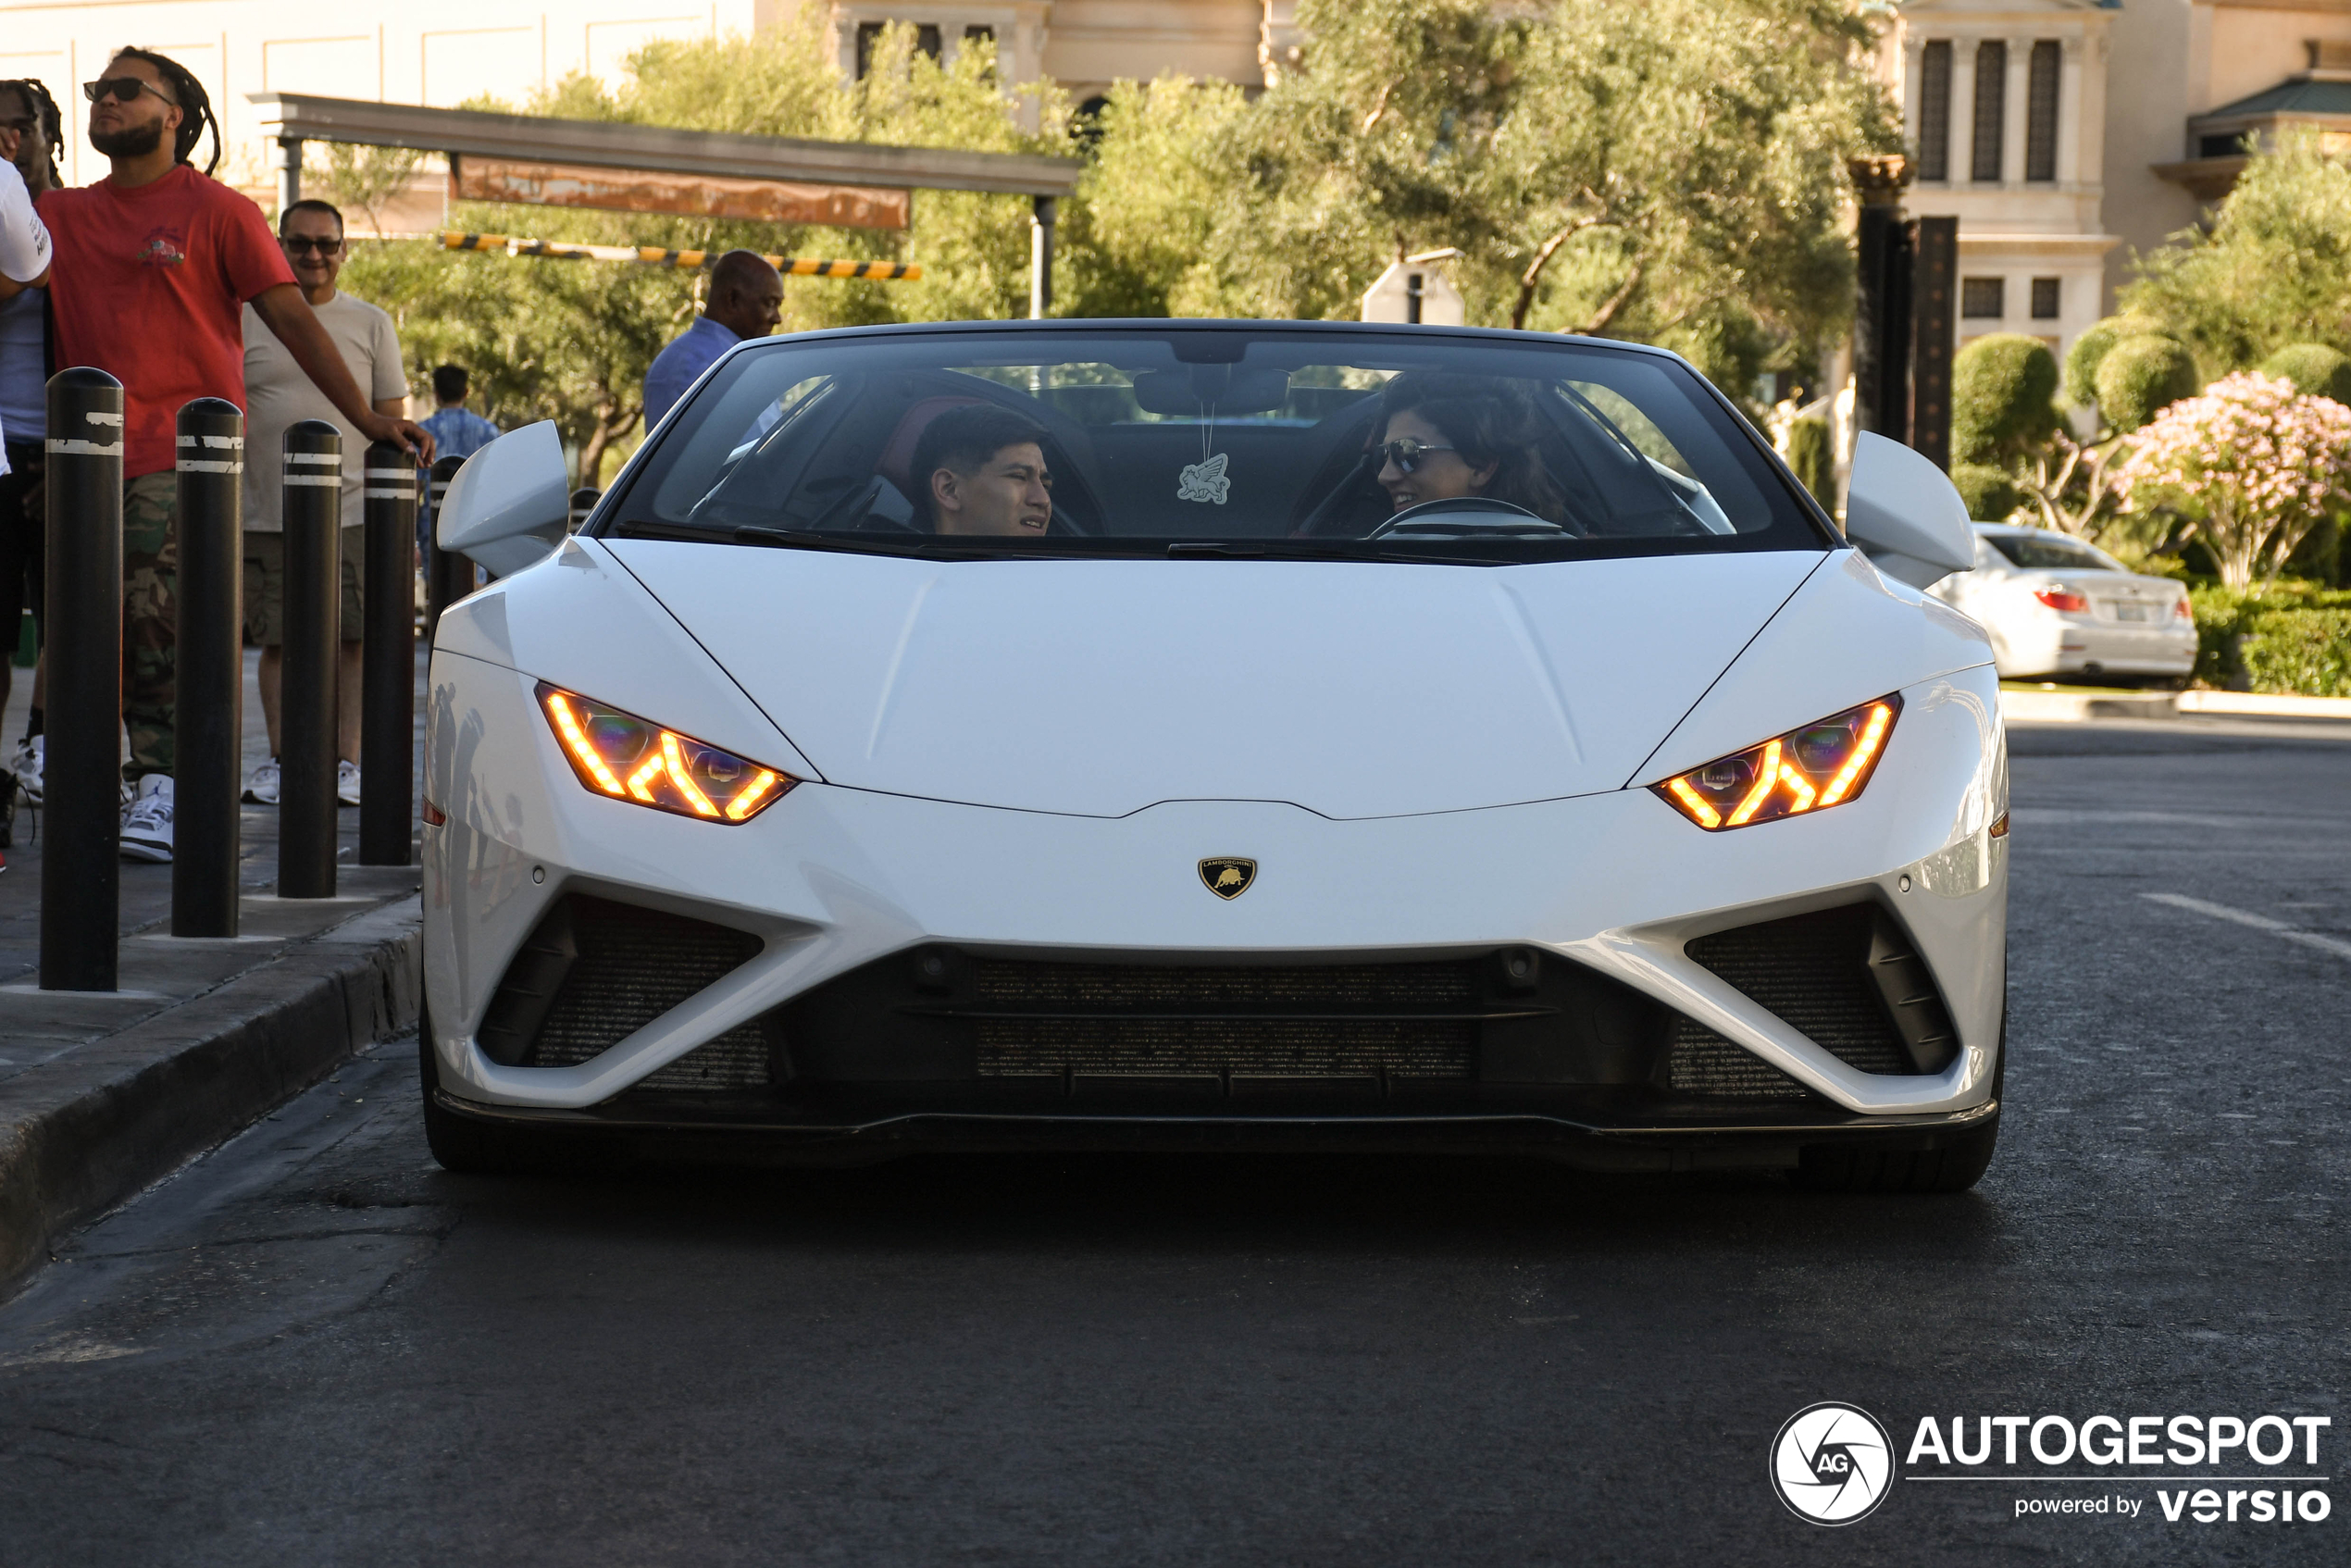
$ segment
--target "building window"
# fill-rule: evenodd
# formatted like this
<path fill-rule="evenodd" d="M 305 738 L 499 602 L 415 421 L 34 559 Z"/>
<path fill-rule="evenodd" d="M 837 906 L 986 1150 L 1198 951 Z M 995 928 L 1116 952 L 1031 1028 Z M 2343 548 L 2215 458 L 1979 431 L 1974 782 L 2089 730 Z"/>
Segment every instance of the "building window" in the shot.
<path fill-rule="evenodd" d="M 1985 41 L 1980 44 L 1976 53 L 1971 178 L 1973 181 L 1997 183 L 2002 178 L 2007 45 L 2001 41 Z"/>
<path fill-rule="evenodd" d="M 1919 136 L 1920 179 L 1928 181 L 1944 181 L 1949 179 L 1950 106 L 1952 47 L 1950 41 L 1932 41 L 1923 46 L 1918 92 L 1921 113 Z"/>
<path fill-rule="evenodd" d="M 1961 317 L 1968 318 L 1999 318 L 2005 316 L 2004 294 L 2004 280 L 2000 278 L 1965 278 L 1961 284 Z"/>
<path fill-rule="evenodd" d="M 869 74 L 874 52 L 878 45 L 883 32 L 890 24 L 887 22 L 864 22 L 857 25 L 855 46 L 855 77 L 861 81 Z M 941 31 L 936 24 L 921 24 L 914 28 L 916 51 L 936 61 L 941 56 Z"/>
<path fill-rule="evenodd" d="M 2038 41 L 2033 45 L 2029 59 L 2025 180 L 2030 181 L 2054 181 L 2057 177 L 2057 145 L 2061 61 L 2061 45 L 2054 41 Z"/>
<path fill-rule="evenodd" d="M 2056 278 L 2034 278 L 2031 282 L 2031 315 L 2034 319 L 2049 320 L 2058 318 L 2060 313 L 2060 280 Z"/>

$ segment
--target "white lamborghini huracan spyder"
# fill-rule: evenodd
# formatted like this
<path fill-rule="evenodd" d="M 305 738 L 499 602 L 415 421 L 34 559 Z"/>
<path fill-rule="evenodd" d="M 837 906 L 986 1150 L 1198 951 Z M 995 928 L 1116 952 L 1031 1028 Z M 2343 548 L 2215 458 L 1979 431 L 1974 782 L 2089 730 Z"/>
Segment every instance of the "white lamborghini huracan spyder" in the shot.
<path fill-rule="evenodd" d="M 720 361 L 642 446 L 576 537 L 554 427 L 522 429 L 472 457 L 448 492 L 438 538 L 501 575 L 442 618 L 431 657 L 425 843 L 427 1128 L 443 1164 L 484 1170 L 749 1140 L 774 1158 L 844 1163 L 921 1150 L 1283 1147 L 1513 1150 L 1611 1169 L 1781 1168 L 1815 1186 L 1950 1191 L 1974 1183 L 1994 1151 L 2003 1061 L 2006 749 L 1985 633 L 1920 589 L 1974 558 L 1963 505 L 1937 469 L 1895 443 L 1861 437 L 1842 536 L 1731 404 L 1670 353 L 1535 333 L 1344 324 L 1070 321 L 867 328 L 742 343 Z"/>

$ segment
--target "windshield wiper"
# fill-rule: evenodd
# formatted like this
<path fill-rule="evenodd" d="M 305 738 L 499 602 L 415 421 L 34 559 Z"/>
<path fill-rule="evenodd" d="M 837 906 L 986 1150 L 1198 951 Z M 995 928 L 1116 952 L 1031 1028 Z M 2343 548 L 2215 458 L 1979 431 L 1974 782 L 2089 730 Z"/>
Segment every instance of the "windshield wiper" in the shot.
<path fill-rule="evenodd" d="M 1550 558 L 1547 556 L 1511 558 L 1488 555 L 1464 555 L 1363 547 L 1362 541 L 1282 539 L 1275 540 L 1225 541 L 1188 541 L 1171 542 L 1166 549 L 1169 559 L 1304 560 L 1490 566 L 1507 566 Z"/>

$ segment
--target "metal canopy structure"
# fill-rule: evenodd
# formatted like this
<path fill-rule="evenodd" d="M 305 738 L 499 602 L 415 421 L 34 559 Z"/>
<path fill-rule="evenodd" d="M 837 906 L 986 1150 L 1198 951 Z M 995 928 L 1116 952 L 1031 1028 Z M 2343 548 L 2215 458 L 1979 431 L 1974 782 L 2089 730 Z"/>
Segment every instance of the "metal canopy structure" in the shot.
<path fill-rule="evenodd" d="M 309 141 L 388 147 L 523 162 L 559 163 L 677 175 L 914 190 L 947 190 L 1028 195 L 1033 201 L 1031 316 L 1049 310 L 1055 203 L 1075 192 L 1084 164 L 1079 158 L 842 143 L 474 111 L 291 93 L 249 93 L 265 131 L 279 141 L 280 207 L 299 199 L 303 143 Z"/>

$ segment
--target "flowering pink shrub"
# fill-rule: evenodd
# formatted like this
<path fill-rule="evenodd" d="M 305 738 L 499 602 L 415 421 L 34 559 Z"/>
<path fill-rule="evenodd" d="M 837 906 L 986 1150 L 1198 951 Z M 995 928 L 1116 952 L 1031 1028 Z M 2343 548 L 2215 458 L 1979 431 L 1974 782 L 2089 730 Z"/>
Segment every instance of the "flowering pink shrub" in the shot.
<path fill-rule="evenodd" d="M 2172 403 L 2133 438 L 2133 450 L 2115 477 L 2130 510 L 2145 513 L 2167 505 L 2187 517 L 2219 561 L 2223 582 L 2239 591 L 2249 586 L 2257 570 L 2272 579 L 2297 544 L 2336 505 L 2351 501 L 2351 409 L 2331 399 L 2301 394 L 2290 381 L 2237 372 L 2214 382 L 2200 395 Z"/>

